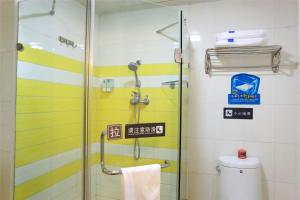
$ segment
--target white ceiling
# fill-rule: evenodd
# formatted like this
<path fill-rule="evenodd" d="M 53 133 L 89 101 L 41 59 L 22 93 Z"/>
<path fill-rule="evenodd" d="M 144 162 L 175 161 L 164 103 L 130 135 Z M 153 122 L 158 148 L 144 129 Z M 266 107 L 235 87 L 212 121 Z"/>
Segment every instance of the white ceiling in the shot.
<path fill-rule="evenodd" d="M 163 5 L 168 6 L 182 5 L 186 4 L 190 4 L 209 1 L 217 1 L 215 0 L 96 0 L 96 12 L 100 15 L 117 12 L 125 11 L 138 10 L 158 7 Z M 84 2 L 86 0 L 79 0 L 80 2 Z"/>

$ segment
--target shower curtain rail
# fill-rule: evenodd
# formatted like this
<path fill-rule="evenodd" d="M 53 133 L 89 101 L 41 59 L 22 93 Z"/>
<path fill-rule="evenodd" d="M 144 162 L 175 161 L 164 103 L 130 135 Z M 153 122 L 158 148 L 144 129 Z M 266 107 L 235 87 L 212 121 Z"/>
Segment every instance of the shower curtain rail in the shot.
<path fill-rule="evenodd" d="M 101 153 L 100 165 L 101 163 L 102 172 L 107 175 L 120 175 L 122 174 L 122 170 L 110 170 L 106 168 L 104 156 L 105 155 L 104 144 L 104 138 L 107 134 L 107 131 L 102 131 L 100 141 L 101 139 L 100 155 Z M 161 164 L 161 168 L 168 168 L 170 165 L 170 161 L 166 160 L 165 159 L 164 164 Z"/>

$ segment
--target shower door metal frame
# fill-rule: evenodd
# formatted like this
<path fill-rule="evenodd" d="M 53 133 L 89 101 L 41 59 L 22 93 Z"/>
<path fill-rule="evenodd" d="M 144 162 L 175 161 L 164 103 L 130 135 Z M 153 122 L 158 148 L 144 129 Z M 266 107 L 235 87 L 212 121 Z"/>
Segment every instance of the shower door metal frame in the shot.
<path fill-rule="evenodd" d="M 95 9 L 95 0 L 86 0 L 86 11 L 85 44 L 85 52 L 84 75 L 84 92 L 83 119 L 84 123 L 83 134 L 83 182 L 82 189 L 83 187 L 82 196 L 83 200 L 91 200 L 91 169 L 90 171 L 92 161 L 91 150 L 91 124 L 89 120 L 91 117 L 91 109 L 90 105 L 92 99 L 91 92 L 92 88 L 93 72 L 92 55 L 93 33 Z"/>
<path fill-rule="evenodd" d="M 178 62 L 179 70 L 179 82 L 178 86 L 179 92 L 178 99 L 179 97 L 179 114 L 178 119 L 179 117 L 178 132 L 178 159 L 177 181 L 177 200 L 180 200 L 181 182 L 181 166 L 182 168 L 181 162 L 181 158 L 182 136 L 182 77 L 183 79 L 182 75 L 183 71 L 182 70 L 183 64 L 182 60 L 183 38 L 182 28 L 183 24 L 183 12 L 181 9 L 179 16 L 179 46 L 181 53 L 181 59 L 179 64 Z"/>
<path fill-rule="evenodd" d="M 187 132 L 186 128 L 183 126 L 184 120 L 183 116 L 184 112 L 183 113 L 184 105 L 183 107 L 184 99 L 183 101 L 184 96 L 183 95 L 184 87 L 188 87 L 188 83 L 187 81 L 183 79 L 185 62 L 184 56 L 186 52 L 184 52 L 184 50 L 185 34 L 189 34 L 186 23 L 186 18 L 185 18 L 183 10 L 180 11 L 180 16 L 179 23 L 180 21 L 179 34 L 179 42 L 181 53 L 181 57 L 179 65 L 180 69 L 178 70 L 180 71 L 179 76 L 179 81 L 178 85 L 179 89 L 179 122 L 178 129 L 179 127 L 178 146 L 178 156 L 177 187 L 177 200 L 186 200 L 187 196 L 181 196 L 186 194 L 182 194 L 182 189 L 184 186 L 186 191 L 186 184 L 183 183 L 182 173 L 184 159 L 182 155 L 184 150 L 183 147 L 186 145 L 184 139 L 183 139 L 185 135 L 183 131 Z M 186 29 L 186 33 L 184 33 L 184 29 Z"/>

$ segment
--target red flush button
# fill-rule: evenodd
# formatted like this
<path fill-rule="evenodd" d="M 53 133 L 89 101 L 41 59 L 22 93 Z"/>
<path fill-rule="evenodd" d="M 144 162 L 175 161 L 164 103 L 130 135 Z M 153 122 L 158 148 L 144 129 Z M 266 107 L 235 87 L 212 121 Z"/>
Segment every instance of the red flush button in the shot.
<path fill-rule="evenodd" d="M 247 151 L 244 149 L 239 149 L 238 152 L 238 158 L 241 159 L 246 159 L 247 157 Z"/>

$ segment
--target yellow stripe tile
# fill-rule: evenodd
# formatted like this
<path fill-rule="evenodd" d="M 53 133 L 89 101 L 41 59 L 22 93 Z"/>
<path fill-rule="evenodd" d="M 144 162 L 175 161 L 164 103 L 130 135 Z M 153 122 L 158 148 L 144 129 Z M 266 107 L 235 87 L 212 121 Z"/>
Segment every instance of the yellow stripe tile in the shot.
<path fill-rule="evenodd" d="M 28 198 L 46 189 L 75 174 L 81 171 L 82 167 L 82 162 L 80 161 L 74 161 L 74 162 L 47 173 L 43 175 L 31 180 L 16 186 L 15 189 L 15 200 L 23 200 Z M 82 184 L 80 179 L 78 179 L 78 184 Z"/>
<path fill-rule="evenodd" d="M 82 99 L 83 97 L 83 87 L 68 85 L 56 83 L 42 82 L 44 81 L 29 80 L 17 78 L 17 95 L 20 96 L 24 96 L 29 97 L 27 96 L 42 97 L 58 97 L 60 98 L 64 97 L 73 98 L 78 98 Z"/>
<path fill-rule="evenodd" d="M 16 145 L 16 149 L 17 151 L 21 151 L 25 148 L 29 148 L 33 146 L 40 145 L 42 145 L 46 143 L 50 143 L 56 140 L 58 140 L 70 137 L 77 137 L 78 139 L 78 135 L 82 135 L 82 131 L 83 129 L 82 124 L 78 123 L 74 123 L 76 124 L 64 124 L 62 125 L 37 129 L 30 129 L 26 131 L 19 131 L 17 132 Z"/>
<path fill-rule="evenodd" d="M 77 60 L 69 58 L 68 57 L 53 53 L 48 51 L 37 49 L 30 47 L 30 45 L 24 45 L 24 51 L 20 52 L 18 52 L 18 60 L 21 61 L 31 63 L 38 65 L 45 66 L 53 68 L 82 74 L 83 73 L 84 65 L 83 58 L 84 60 L 84 55 L 82 55 L 82 61 Z"/>
<path fill-rule="evenodd" d="M 179 64 L 167 63 L 165 64 L 143 64 L 139 67 L 139 71 L 138 72 L 140 76 L 144 76 L 169 75 L 178 75 L 179 73 Z M 94 76 L 101 77 L 113 77 L 128 76 L 132 76 L 133 72 L 128 69 L 127 65 L 123 65 L 125 66 L 96 66 L 94 69 Z"/>
<path fill-rule="evenodd" d="M 24 51 L 18 53 L 18 60 L 21 61 L 31 63 L 38 65 L 49 67 L 82 74 L 83 73 L 84 65 L 83 58 L 84 60 L 84 55 L 82 55 L 82 60 L 77 60 L 51 52 L 39 49 L 33 48 L 29 45 L 25 44 L 24 47 Z M 179 65 L 175 63 L 163 63 L 161 64 L 144 64 L 140 66 L 139 71 L 140 76 L 170 75 L 178 75 L 179 71 Z M 104 77 L 117 76 L 115 77 L 122 76 L 131 76 L 133 72 L 128 69 L 127 65 L 122 66 L 95 66 L 93 72 L 95 76 Z"/>
<path fill-rule="evenodd" d="M 22 200 L 30 197 L 54 185 L 75 174 L 82 171 L 82 160 L 78 160 L 68 164 L 64 166 L 51 171 L 31 180 L 25 182 L 15 187 L 15 200 Z M 132 157 L 125 156 L 121 156 L 106 154 L 106 165 L 112 165 L 120 167 L 129 167 L 142 165 L 153 164 L 163 164 L 163 160 L 142 158 L 138 161 L 133 159 Z M 162 172 L 173 173 L 177 173 L 177 161 L 170 161 L 170 167 L 163 169 L 162 168 Z M 99 165 L 99 154 L 94 154 L 92 157 L 92 165 Z M 81 185 L 81 180 L 77 183 Z"/>
<path fill-rule="evenodd" d="M 17 114 L 16 117 L 16 129 L 17 131 L 28 130 L 33 129 L 44 128 L 48 127 L 49 128 L 61 125 L 68 124 L 76 124 L 74 123 L 82 124 L 83 122 L 83 112 L 79 111 L 74 111 L 70 110 L 72 111 L 56 112 L 37 113 L 21 114 Z"/>
<path fill-rule="evenodd" d="M 17 112 L 18 114 L 23 113 L 31 113 L 52 112 L 59 112 L 73 110 L 82 110 L 83 105 L 83 101 L 82 98 L 51 98 L 47 97 L 29 96 L 18 96 L 17 99 Z"/>

